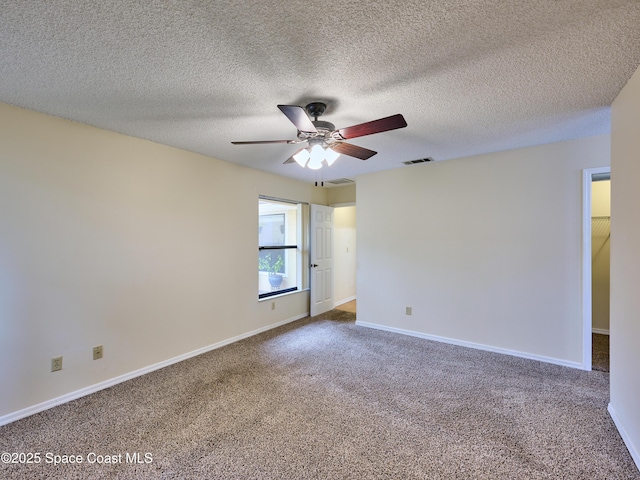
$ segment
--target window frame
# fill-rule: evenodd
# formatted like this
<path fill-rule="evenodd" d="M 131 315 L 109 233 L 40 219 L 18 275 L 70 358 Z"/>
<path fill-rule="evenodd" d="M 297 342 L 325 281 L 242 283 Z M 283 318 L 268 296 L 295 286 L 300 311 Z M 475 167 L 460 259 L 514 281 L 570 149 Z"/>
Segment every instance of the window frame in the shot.
<path fill-rule="evenodd" d="M 297 251 L 295 265 L 291 266 L 285 255 L 282 275 L 285 277 L 292 275 L 291 269 L 295 269 L 296 280 L 296 285 L 282 289 L 262 292 L 258 288 L 258 301 L 271 297 L 308 290 L 309 273 L 308 244 L 309 214 L 309 203 L 273 197 L 262 195 L 258 195 L 258 226 L 260 226 L 260 202 L 272 202 L 275 204 L 286 204 L 296 207 L 296 244 L 287 243 L 283 245 L 260 245 L 260 229 L 258 232 L 258 259 L 260 258 L 260 254 L 265 251 L 282 250 L 280 251 L 293 250 Z M 286 240 L 288 237 L 288 231 L 289 225 L 285 216 L 284 226 L 285 232 L 283 232 Z M 268 271 L 262 270 L 258 267 L 258 280 L 263 275 L 268 275 Z M 278 213 L 266 213 L 263 215 L 278 215 Z"/>

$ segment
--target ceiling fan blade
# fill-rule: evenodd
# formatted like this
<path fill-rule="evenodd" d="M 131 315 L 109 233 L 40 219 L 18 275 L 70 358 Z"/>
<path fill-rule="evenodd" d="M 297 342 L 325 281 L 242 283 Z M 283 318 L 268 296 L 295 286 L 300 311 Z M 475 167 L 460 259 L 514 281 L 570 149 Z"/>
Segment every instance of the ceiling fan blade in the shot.
<path fill-rule="evenodd" d="M 298 143 L 297 140 L 269 140 L 265 141 L 232 141 L 231 143 L 235 145 L 261 144 L 285 144 Z"/>
<path fill-rule="evenodd" d="M 349 139 L 382 132 L 406 127 L 407 124 L 404 118 L 400 113 L 395 115 L 368 122 L 340 129 L 337 131 L 343 139 Z"/>
<path fill-rule="evenodd" d="M 317 133 L 317 130 L 308 116 L 302 107 L 298 106 L 288 105 L 278 105 L 278 107 L 296 127 L 298 131 L 308 133 Z"/>
<path fill-rule="evenodd" d="M 377 154 L 377 152 L 358 146 L 343 142 L 332 144 L 329 148 L 341 154 L 349 156 L 363 160 L 366 160 L 371 157 Z"/>

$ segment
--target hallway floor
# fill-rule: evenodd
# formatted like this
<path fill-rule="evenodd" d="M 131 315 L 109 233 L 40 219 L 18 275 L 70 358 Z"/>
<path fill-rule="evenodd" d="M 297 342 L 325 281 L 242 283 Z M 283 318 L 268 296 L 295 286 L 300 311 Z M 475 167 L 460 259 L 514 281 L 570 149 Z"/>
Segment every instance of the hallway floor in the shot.
<path fill-rule="evenodd" d="M 337 310 L 340 310 L 345 311 L 351 313 L 356 313 L 356 300 L 352 300 L 352 301 L 342 304 L 336 307 Z"/>

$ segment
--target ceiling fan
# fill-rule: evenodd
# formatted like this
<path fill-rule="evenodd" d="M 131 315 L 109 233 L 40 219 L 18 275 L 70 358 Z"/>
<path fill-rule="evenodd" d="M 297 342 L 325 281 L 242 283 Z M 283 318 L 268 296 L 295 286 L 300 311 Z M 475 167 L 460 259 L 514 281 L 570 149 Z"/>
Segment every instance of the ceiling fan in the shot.
<path fill-rule="evenodd" d="M 289 140 L 245 141 L 231 143 L 237 145 L 260 144 L 275 144 L 279 143 L 292 144 L 301 144 L 307 142 L 308 146 L 301 149 L 284 162 L 286 164 L 296 162 L 302 166 L 314 169 L 321 169 L 323 161 L 330 166 L 337 158 L 341 154 L 364 160 L 374 156 L 377 152 L 345 142 L 345 140 L 387 131 L 406 127 L 407 123 L 402 115 L 398 114 L 345 128 L 337 129 L 332 123 L 317 119 L 325 112 L 326 104 L 322 102 L 311 102 L 305 108 L 295 105 L 278 105 L 279 108 L 298 130 L 297 139 Z"/>

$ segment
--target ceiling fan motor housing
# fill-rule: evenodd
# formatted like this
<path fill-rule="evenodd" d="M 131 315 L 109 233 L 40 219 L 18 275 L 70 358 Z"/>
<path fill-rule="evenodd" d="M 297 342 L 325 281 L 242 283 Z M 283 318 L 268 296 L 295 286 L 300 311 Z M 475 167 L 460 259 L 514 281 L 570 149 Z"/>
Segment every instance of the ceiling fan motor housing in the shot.
<path fill-rule="evenodd" d="M 312 134 L 304 132 L 298 132 L 298 138 L 302 140 L 307 140 L 311 146 L 317 144 L 327 146 L 335 141 L 332 134 L 335 130 L 335 125 L 331 122 L 319 120 L 313 120 L 312 122 L 318 132 Z M 310 110 L 308 104 L 307 111 Z"/>
<path fill-rule="evenodd" d="M 325 130 L 330 131 L 336 130 L 335 129 L 335 125 L 329 122 L 325 121 L 317 120 L 313 120 L 312 122 L 316 129 L 321 132 Z"/>

